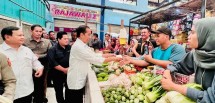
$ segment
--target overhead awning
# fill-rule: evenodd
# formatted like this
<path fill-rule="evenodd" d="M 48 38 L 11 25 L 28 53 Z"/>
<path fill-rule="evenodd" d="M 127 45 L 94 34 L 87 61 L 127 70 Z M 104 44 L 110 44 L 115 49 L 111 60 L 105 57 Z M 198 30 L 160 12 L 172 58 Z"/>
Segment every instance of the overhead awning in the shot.
<path fill-rule="evenodd" d="M 189 1 L 179 0 L 180 1 L 173 4 L 167 6 L 156 10 L 151 12 L 148 12 L 142 15 L 140 15 L 135 18 L 135 17 L 130 20 L 131 22 L 132 23 L 137 24 L 150 25 L 152 24 L 166 22 L 178 19 L 185 17 L 188 13 L 199 13 L 201 9 L 202 1 L 204 0 L 193 0 Z M 215 0 L 207 0 L 207 3 L 206 8 L 209 10 L 215 9 Z"/>

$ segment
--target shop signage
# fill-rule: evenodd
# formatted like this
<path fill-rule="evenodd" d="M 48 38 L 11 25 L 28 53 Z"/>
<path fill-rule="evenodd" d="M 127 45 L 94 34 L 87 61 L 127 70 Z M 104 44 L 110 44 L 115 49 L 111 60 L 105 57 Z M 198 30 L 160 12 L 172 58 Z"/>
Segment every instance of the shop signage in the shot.
<path fill-rule="evenodd" d="M 84 21 L 87 17 L 88 20 L 86 21 L 99 22 L 100 18 L 100 13 L 99 11 L 86 9 L 80 8 L 76 8 L 72 6 L 66 6 L 62 5 L 50 4 L 50 11 L 53 17 L 58 17 L 71 19 L 76 20 L 80 20 Z"/>

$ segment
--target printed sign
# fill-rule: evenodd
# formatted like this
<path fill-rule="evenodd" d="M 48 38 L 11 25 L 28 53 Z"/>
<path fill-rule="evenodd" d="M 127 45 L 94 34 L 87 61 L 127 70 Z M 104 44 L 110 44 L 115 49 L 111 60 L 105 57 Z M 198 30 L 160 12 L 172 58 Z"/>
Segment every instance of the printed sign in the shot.
<path fill-rule="evenodd" d="M 59 17 L 71 19 L 76 20 L 83 20 L 83 21 L 87 18 L 88 20 L 87 21 L 95 22 L 99 22 L 100 18 L 100 13 L 99 11 L 86 9 L 81 8 L 77 8 L 70 6 L 58 5 L 54 4 L 50 4 L 50 11 L 53 17 Z"/>

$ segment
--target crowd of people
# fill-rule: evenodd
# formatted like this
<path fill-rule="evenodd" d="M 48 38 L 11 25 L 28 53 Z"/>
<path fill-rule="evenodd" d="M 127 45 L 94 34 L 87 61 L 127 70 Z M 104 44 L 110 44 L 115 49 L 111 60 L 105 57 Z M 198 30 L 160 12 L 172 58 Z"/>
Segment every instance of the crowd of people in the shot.
<path fill-rule="evenodd" d="M 91 69 L 91 64 L 100 64 L 112 61 L 119 61 L 121 66 L 130 63 L 138 66 L 145 67 L 151 65 L 156 65 L 165 68 L 165 69 L 161 83 L 163 88 L 170 91 L 173 90 L 178 92 L 186 96 L 199 103 L 210 103 L 215 102 L 214 90 L 215 61 L 215 57 L 214 53 L 215 47 L 213 43 L 215 40 L 215 18 L 205 18 L 207 19 L 202 19 L 195 22 L 188 38 L 188 42 L 192 50 L 186 53 L 184 48 L 178 44 L 171 43 L 170 39 L 172 35 L 171 30 L 163 26 L 156 31 L 152 31 L 147 27 L 141 28 L 141 40 L 131 39 L 129 43 L 121 45 L 119 38 L 112 38 L 110 34 L 106 32 L 104 42 L 98 39 L 98 33 L 93 33 L 89 27 L 84 25 L 80 26 L 74 31 L 71 32 L 71 40 L 67 32 L 59 31 L 56 35 L 54 31 L 47 32 L 39 25 L 31 25 L 31 34 L 30 38 L 25 38 L 21 29 L 17 27 L 11 26 L 3 28 L 1 32 L 1 35 L 4 42 L 0 46 L 0 73 L 1 71 L 0 80 L 0 91 L 1 95 L 14 103 L 47 103 L 46 94 L 47 85 L 54 87 L 57 103 L 83 103 L 83 98 L 87 75 L 89 70 Z M 195 73 L 195 82 L 203 87 L 202 91 L 189 88 L 173 83 L 170 74 L 173 72 L 177 72 L 188 75 Z M 123 55 L 123 57 L 118 57 L 115 55 Z M 104 53 L 96 53 L 101 50 Z M 65 95 L 63 91 L 65 87 Z"/>

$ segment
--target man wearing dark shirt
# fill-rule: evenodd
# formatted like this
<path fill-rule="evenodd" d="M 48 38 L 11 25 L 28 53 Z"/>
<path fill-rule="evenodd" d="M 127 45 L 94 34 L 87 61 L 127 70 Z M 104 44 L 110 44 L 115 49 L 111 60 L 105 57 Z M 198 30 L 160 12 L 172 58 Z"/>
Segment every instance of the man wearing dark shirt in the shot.
<path fill-rule="evenodd" d="M 77 33 L 74 29 L 71 33 L 71 39 L 69 44 L 72 46 L 76 40 L 77 38 Z"/>
<path fill-rule="evenodd" d="M 151 32 L 151 30 L 147 27 L 142 27 L 144 28 L 140 28 L 141 32 L 141 34 L 142 38 L 137 42 L 139 43 L 136 43 L 132 49 L 132 51 L 137 58 L 142 60 L 144 59 L 143 56 L 144 54 L 148 54 L 146 53 L 145 52 L 146 47 L 145 49 L 145 47 L 151 46 L 153 48 L 157 47 L 156 42 L 154 40 L 150 38 Z"/>
<path fill-rule="evenodd" d="M 100 40 L 98 38 L 98 34 L 97 33 L 93 33 L 93 40 L 91 41 L 92 47 L 93 48 L 95 49 L 93 50 L 98 50 L 102 48 L 102 46 L 101 48 L 102 44 Z"/>
<path fill-rule="evenodd" d="M 42 29 L 43 29 L 40 25 L 36 24 L 31 26 L 31 37 L 25 39 L 25 41 L 24 45 L 32 50 L 34 54 L 38 57 L 38 59 L 44 67 L 43 73 L 41 77 L 37 78 L 38 77 L 33 76 L 34 85 L 34 89 L 33 96 L 34 97 L 33 102 L 36 103 L 47 103 L 48 101 L 46 97 L 47 81 L 46 83 L 47 78 L 48 68 L 47 55 L 48 49 L 50 49 L 52 45 L 51 44 L 50 40 L 42 38 Z M 33 74 L 34 76 L 34 73 Z"/>
<path fill-rule="evenodd" d="M 52 45 L 53 47 L 56 43 L 57 45 L 57 42 L 54 31 L 49 31 L 49 38 Z"/>
<path fill-rule="evenodd" d="M 52 74 L 53 79 L 53 83 L 56 94 L 56 98 L 58 103 L 65 103 L 65 100 L 63 96 L 63 88 L 64 86 L 67 90 L 66 79 L 67 71 L 69 66 L 69 62 L 70 52 L 71 46 L 69 45 L 68 44 L 69 41 L 67 33 L 61 31 L 57 33 L 57 38 L 58 44 L 57 44 L 50 48 L 49 52 L 48 53 L 48 58 Z"/>

